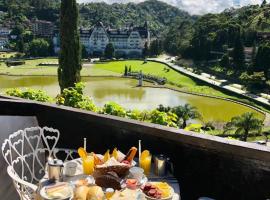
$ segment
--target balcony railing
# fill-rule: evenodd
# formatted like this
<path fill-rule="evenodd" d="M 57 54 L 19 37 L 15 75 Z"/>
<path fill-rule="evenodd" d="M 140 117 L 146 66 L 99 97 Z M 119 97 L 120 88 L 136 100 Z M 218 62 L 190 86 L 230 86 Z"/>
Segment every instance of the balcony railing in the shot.
<path fill-rule="evenodd" d="M 128 150 L 131 146 L 137 145 L 138 139 L 142 140 L 143 147 L 148 149 L 152 152 L 157 154 L 162 153 L 170 157 L 174 165 L 175 174 L 180 184 L 182 199 L 192 200 L 202 196 L 208 196 L 218 200 L 239 199 L 265 199 L 270 198 L 270 192 L 269 188 L 270 178 L 270 149 L 266 147 L 255 144 L 236 141 L 212 136 L 189 132 L 172 128 L 126 119 L 84 111 L 72 108 L 29 101 L 2 99 L 0 102 L 0 116 L 34 116 L 39 126 L 49 126 L 59 129 L 61 133 L 61 137 L 59 143 L 59 147 L 64 148 L 75 148 L 81 146 L 84 137 L 88 137 L 88 149 L 97 152 L 104 152 L 109 148 L 117 147 L 124 151 Z M 7 184 L 7 181 L 1 178 L 0 180 Z M 21 122 L 11 122 L 16 125 Z M 3 133 L 3 128 L 0 133 Z"/>

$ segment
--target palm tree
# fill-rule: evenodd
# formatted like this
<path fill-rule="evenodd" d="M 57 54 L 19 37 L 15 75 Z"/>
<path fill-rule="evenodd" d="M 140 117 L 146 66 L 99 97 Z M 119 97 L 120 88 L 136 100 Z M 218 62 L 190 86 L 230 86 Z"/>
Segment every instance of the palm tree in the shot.
<path fill-rule="evenodd" d="M 185 104 L 184 106 L 178 106 L 173 108 L 172 111 L 174 113 L 178 116 L 179 120 L 182 120 L 183 122 L 181 126 L 180 127 L 184 129 L 187 125 L 187 121 L 191 119 L 196 119 L 201 118 L 201 116 L 199 112 L 198 112 L 196 107 L 194 107 L 189 104 Z"/>
<path fill-rule="evenodd" d="M 248 112 L 249 113 L 245 113 L 240 116 L 233 117 L 230 122 L 227 123 L 224 128 L 224 132 L 226 132 L 232 130 L 236 130 L 235 133 L 236 134 L 240 134 L 242 135 L 241 140 L 243 141 L 247 141 L 247 139 L 251 131 L 256 131 L 261 132 L 263 125 L 263 121 L 257 118 L 256 117 L 254 113 Z"/>

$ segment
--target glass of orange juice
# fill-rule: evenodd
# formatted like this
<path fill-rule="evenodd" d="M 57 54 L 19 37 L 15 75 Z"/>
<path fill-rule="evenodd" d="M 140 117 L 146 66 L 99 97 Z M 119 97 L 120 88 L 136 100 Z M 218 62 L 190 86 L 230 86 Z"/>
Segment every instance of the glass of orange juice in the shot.
<path fill-rule="evenodd" d="M 93 173 L 94 169 L 94 157 L 92 155 L 88 155 L 86 158 L 82 159 L 83 170 L 84 174 L 91 175 Z"/>
<path fill-rule="evenodd" d="M 146 150 L 142 152 L 141 157 L 139 163 L 141 168 L 145 169 L 144 170 L 145 175 L 149 175 L 151 170 L 151 164 L 152 156 L 148 150 Z"/>

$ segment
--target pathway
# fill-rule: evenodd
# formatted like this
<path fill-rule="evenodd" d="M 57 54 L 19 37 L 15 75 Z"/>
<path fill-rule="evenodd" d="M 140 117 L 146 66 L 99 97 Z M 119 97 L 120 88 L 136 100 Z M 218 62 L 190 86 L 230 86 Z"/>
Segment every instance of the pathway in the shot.
<path fill-rule="evenodd" d="M 255 94 L 250 93 L 242 89 L 232 86 L 233 84 L 226 80 L 219 80 L 214 77 L 215 76 L 208 75 L 208 76 L 201 74 L 196 74 L 182 67 L 171 63 L 171 61 L 175 58 L 173 57 L 165 57 L 161 58 L 159 58 L 147 59 L 151 61 L 151 60 L 165 63 L 169 66 L 175 70 L 179 72 L 196 78 L 209 84 L 214 85 L 218 87 L 222 88 L 235 93 L 240 94 L 244 96 L 252 99 L 256 101 L 264 104 L 269 106 L 270 105 L 269 100 L 263 97 L 259 96 Z"/>

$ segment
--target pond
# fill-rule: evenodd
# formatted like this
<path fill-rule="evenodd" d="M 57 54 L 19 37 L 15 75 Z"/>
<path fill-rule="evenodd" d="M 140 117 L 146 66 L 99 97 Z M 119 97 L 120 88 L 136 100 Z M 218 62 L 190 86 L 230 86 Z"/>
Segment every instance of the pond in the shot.
<path fill-rule="evenodd" d="M 231 102 L 223 100 L 182 93 L 166 89 L 142 87 L 144 88 L 136 87 L 137 81 L 132 79 L 118 78 L 85 77 L 81 80 L 86 83 L 85 94 L 86 94 L 92 97 L 96 105 L 103 106 L 106 102 L 111 101 L 117 102 L 119 104 L 128 109 L 153 109 L 162 104 L 166 106 L 171 106 L 183 105 L 188 103 L 198 108 L 199 112 L 202 114 L 204 121 L 229 121 L 234 116 L 240 115 L 246 112 L 256 112 L 261 119 L 263 115 L 253 109 Z M 17 87 L 19 88 L 26 87 L 45 90 L 50 96 L 56 96 L 59 92 L 59 88 L 57 80 L 57 77 L 27 76 L 0 76 L 0 91 L 4 91 L 5 89 Z"/>

